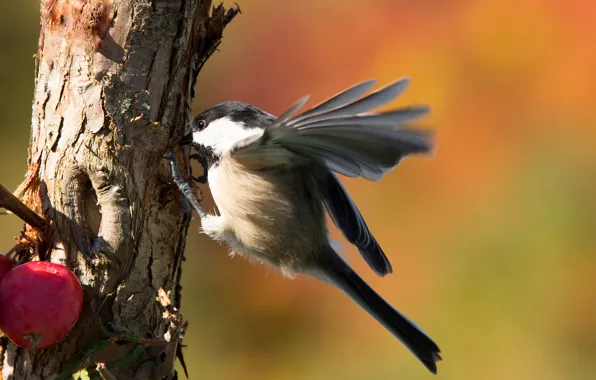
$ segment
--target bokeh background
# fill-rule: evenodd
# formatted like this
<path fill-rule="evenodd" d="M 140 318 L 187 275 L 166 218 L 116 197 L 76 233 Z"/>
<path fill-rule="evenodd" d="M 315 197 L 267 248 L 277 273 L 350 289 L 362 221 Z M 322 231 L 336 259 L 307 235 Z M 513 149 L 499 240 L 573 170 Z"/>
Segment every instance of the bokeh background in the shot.
<path fill-rule="evenodd" d="M 244 12 L 226 29 L 224 42 L 199 76 L 196 111 L 224 100 L 239 99 L 278 114 L 304 94 L 311 93 L 311 105 L 358 81 L 376 77 L 383 84 L 405 75 L 412 77 L 411 89 L 395 104 L 429 103 L 434 113 L 424 122 L 437 130 L 437 154 L 432 158 L 409 158 L 382 182 L 344 181 L 394 265 L 395 273 L 383 279 L 374 276 L 352 248 L 345 249 L 352 263 L 381 294 L 420 324 L 440 344 L 444 359 L 439 368 L 440 379 L 596 379 L 596 143 L 596 2 L 584 0 L 473 1 L 469 0 L 342 0 L 314 1 L 238 0 Z M 291 281 L 239 258 L 229 259 L 225 250 L 198 234 L 195 221 L 189 234 L 183 281 L 183 313 L 190 322 L 185 353 L 192 379 L 343 379 L 427 379 L 431 376 L 400 343 L 337 290 L 306 277 Z M 38 33 L 38 1 L 4 2 L 0 33 L 0 181 L 14 190 L 24 176 L 29 135 L 34 62 Z M 0 250 L 8 250 L 21 224 L 13 216 L 0 216 Z"/>

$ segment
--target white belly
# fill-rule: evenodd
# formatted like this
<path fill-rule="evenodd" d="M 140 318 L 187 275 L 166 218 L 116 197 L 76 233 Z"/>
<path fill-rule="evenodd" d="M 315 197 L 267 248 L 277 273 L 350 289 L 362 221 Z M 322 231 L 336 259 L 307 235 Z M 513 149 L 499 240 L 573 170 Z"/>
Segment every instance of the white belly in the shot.
<path fill-rule="evenodd" d="M 224 156 L 220 163 L 209 170 L 209 185 L 215 202 L 224 220 L 225 227 L 234 241 L 227 241 L 234 251 L 239 247 L 243 248 L 239 253 L 248 255 L 260 261 L 265 261 L 282 268 L 285 272 L 293 272 L 292 268 L 300 266 L 321 249 L 321 244 L 327 244 L 326 230 L 322 205 L 300 205 L 300 183 L 291 183 L 300 179 L 287 174 L 283 178 L 276 172 L 251 172 L 242 167 L 239 163 L 228 156 Z"/>

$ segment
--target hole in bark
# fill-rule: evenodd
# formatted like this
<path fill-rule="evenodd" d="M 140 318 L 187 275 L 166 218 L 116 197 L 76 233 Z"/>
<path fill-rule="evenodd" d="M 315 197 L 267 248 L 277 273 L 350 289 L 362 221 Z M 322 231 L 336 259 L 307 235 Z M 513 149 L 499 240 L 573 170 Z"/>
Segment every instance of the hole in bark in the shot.
<path fill-rule="evenodd" d="M 97 194 L 92 186 L 91 181 L 87 175 L 84 182 L 83 193 L 83 198 L 85 213 L 85 220 L 87 225 L 86 227 L 92 236 L 95 237 L 98 235 L 102 217 L 101 214 L 101 208 L 98 202 Z"/>

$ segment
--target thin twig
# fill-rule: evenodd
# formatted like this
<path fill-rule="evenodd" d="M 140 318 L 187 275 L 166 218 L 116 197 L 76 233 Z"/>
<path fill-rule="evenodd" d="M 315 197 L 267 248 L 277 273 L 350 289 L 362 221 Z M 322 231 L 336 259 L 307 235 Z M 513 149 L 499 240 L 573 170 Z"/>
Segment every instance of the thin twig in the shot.
<path fill-rule="evenodd" d="M 45 220 L 17 198 L 7 188 L 0 184 L 0 207 L 4 208 L 22 219 L 24 222 L 40 231 L 44 231 L 46 226 Z"/>

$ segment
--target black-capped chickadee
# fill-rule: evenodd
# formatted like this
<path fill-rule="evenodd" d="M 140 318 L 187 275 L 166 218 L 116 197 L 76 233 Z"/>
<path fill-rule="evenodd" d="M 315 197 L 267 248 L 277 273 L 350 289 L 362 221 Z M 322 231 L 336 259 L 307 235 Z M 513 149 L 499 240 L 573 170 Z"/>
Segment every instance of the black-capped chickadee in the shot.
<path fill-rule="evenodd" d="M 220 215 L 209 215 L 203 211 L 180 175 L 175 160 L 171 160 L 174 179 L 200 216 L 202 231 L 215 240 L 227 243 L 233 253 L 279 268 L 288 278 L 303 273 L 335 285 L 375 318 L 410 349 L 432 373 L 436 373 L 436 362 L 441 360 L 439 348 L 421 329 L 390 305 L 368 286 L 334 250 L 329 239 L 325 216 L 325 208 L 348 241 L 358 247 L 360 254 L 379 276 L 393 272 L 388 259 L 368 228 L 361 214 L 334 172 L 350 177 L 360 177 L 373 181 L 379 180 L 409 154 L 430 152 L 432 135 L 427 131 L 405 129 L 409 122 L 427 113 L 427 106 L 413 106 L 377 113 L 368 112 L 391 101 L 406 89 L 409 79 L 401 79 L 365 96 L 377 82 L 367 81 L 355 85 L 301 114 L 291 117 L 308 101 L 306 96 L 280 116 L 276 117 L 253 106 L 242 102 L 224 102 L 204 111 L 192 121 L 191 131 L 180 144 L 191 144 L 199 153 L 208 174 L 208 182 Z"/>

